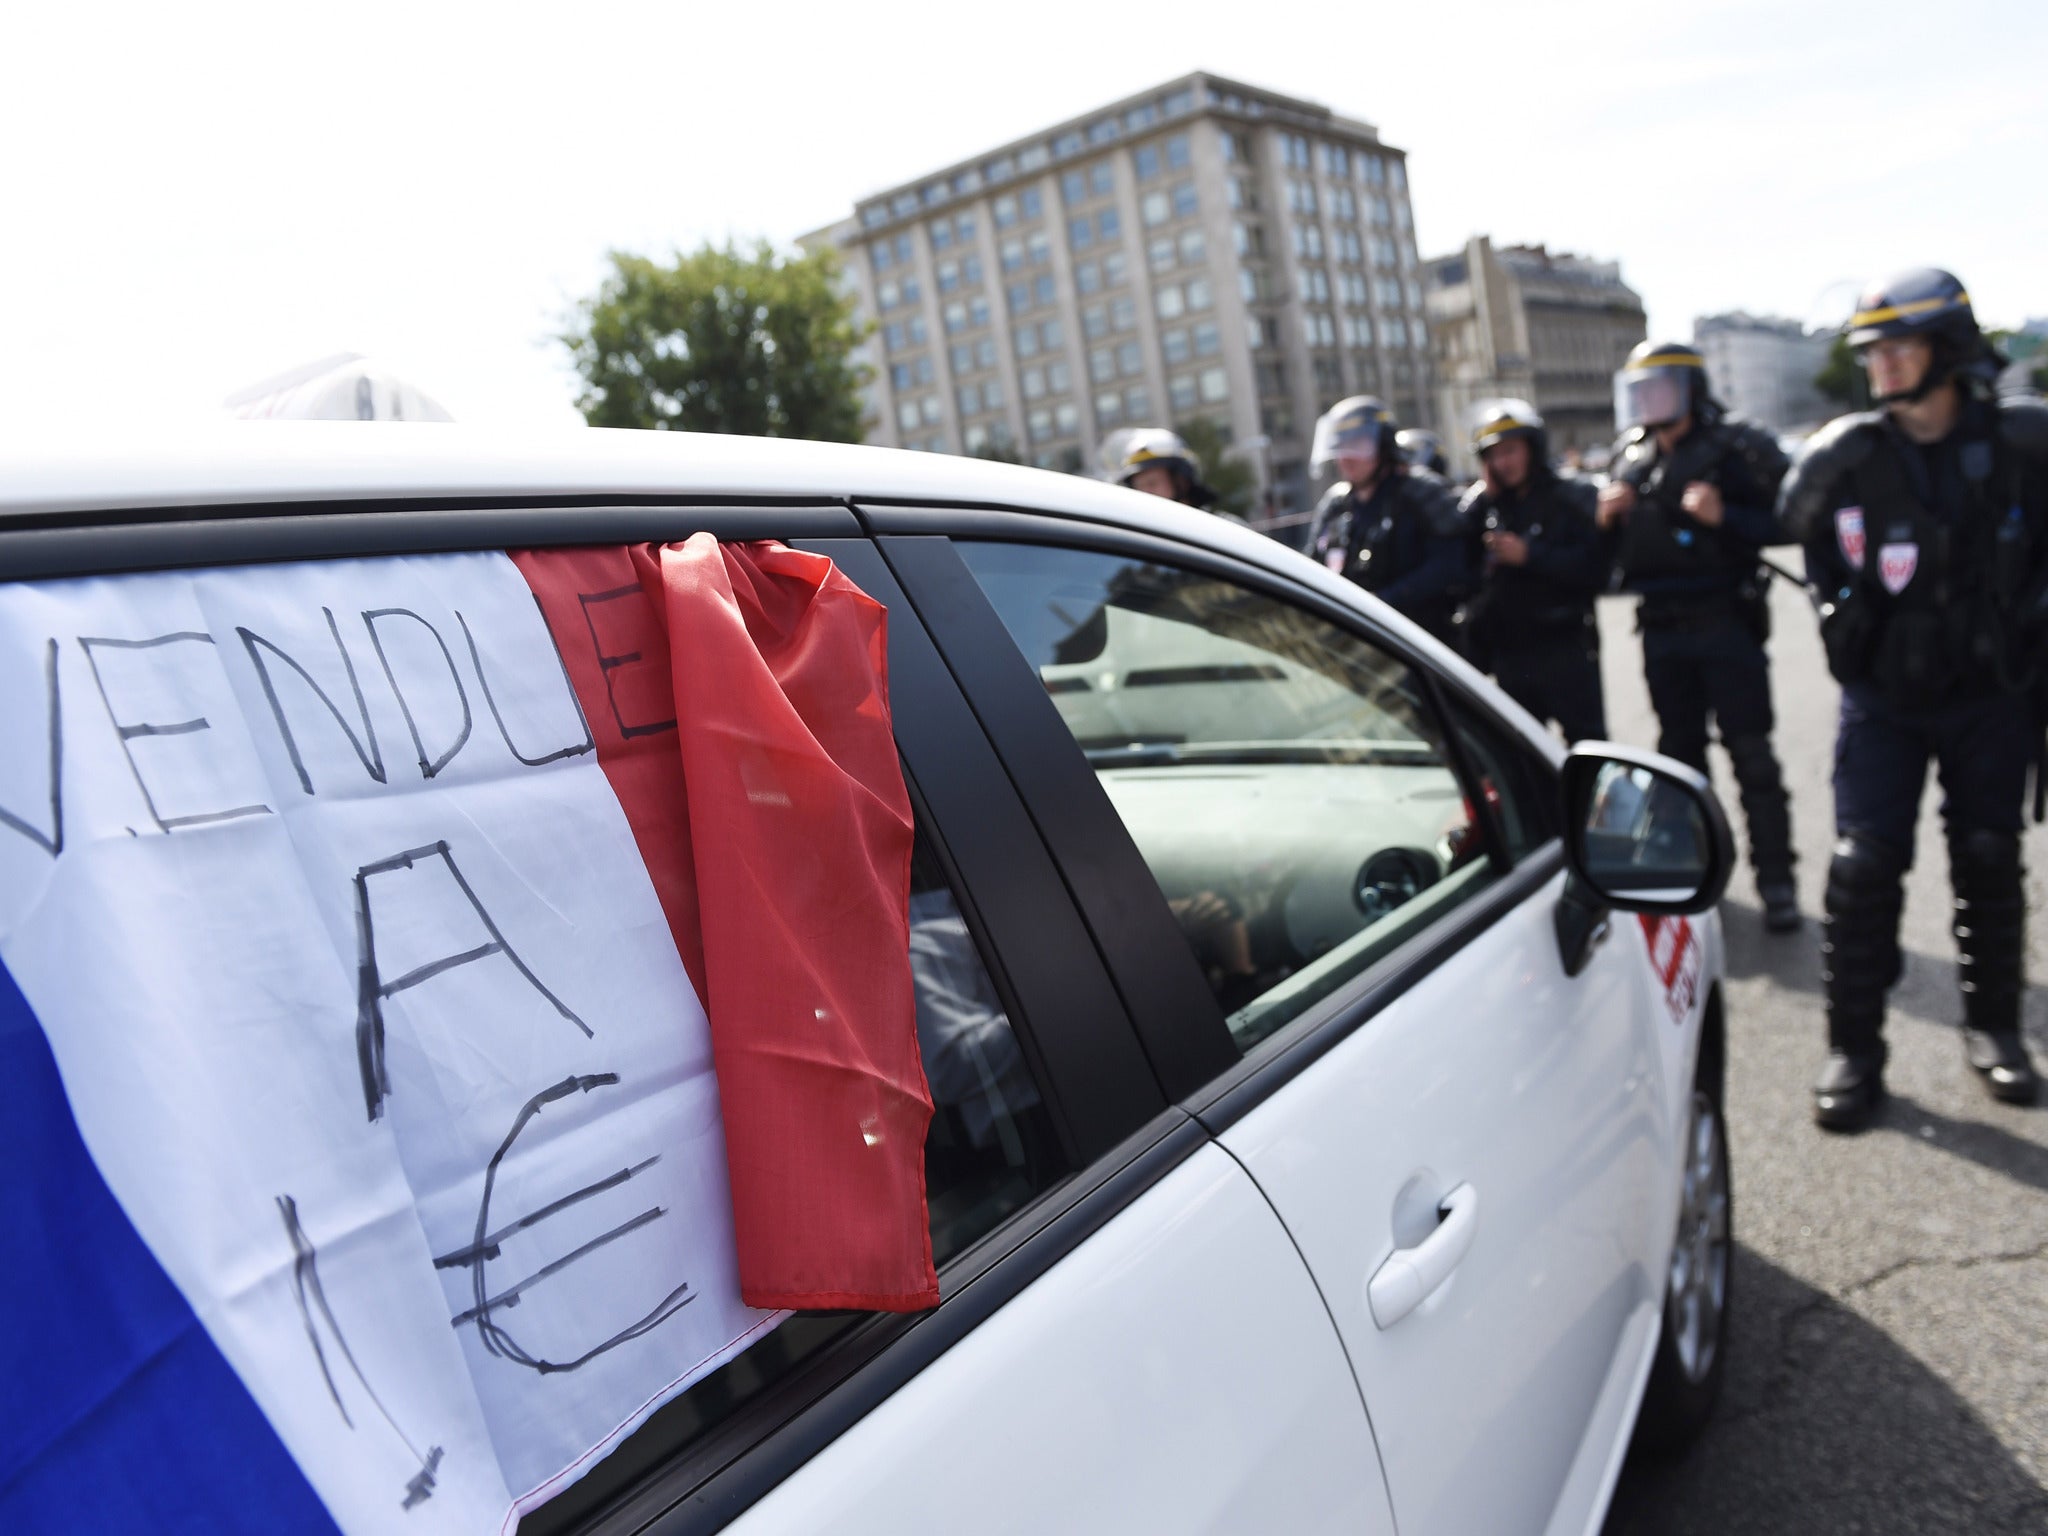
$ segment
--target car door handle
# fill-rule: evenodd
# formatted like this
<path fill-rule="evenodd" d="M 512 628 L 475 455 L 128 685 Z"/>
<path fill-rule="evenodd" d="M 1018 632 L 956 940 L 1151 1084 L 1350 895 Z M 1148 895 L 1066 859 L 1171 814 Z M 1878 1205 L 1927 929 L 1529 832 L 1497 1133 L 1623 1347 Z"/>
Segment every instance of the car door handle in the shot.
<path fill-rule="evenodd" d="M 1374 1272 L 1367 1287 L 1370 1310 L 1378 1327 L 1385 1330 L 1406 1316 L 1447 1280 L 1472 1245 L 1478 1220 L 1478 1195 L 1468 1182 L 1451 1190 L 1439 1203 L 1440 1222 L 1427 1238 L 1412 1248 L 1397 1250 Z"/>

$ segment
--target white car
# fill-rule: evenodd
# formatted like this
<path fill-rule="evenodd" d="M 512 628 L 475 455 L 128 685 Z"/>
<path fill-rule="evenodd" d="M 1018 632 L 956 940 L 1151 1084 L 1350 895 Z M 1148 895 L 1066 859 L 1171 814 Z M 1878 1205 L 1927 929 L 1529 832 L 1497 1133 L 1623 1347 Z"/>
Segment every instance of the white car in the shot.
<path fill-rule="evenodd" d="M 521 1531 L 1382 1531 L 1414 1536 L 1597 1531 L 1632 1439 L 1680 1446 L 1704 1424 L 1720 1383 L 1730 1254 L 1719 899 L 1732 860 L 1726 823 L 1703 779 L 1671 761 L 1596 742 L 1568 754 L 1479 674 L 1354 586 L 1246 528 L 1100 483 L 967 459 L 797 443 L 598 431 L 510 440 L 455 427 L 259 424 L 154 444 L 10 448 L 0 475 L 0 1029 L 42 1140 L 12 1147 L 7 1209 L 54 1212 L 9 1308 L 9 1380 L 50 1384 L 0 1479 L 0 1528 L 55 1528 L 92 1486 L 100 1525 Z M 546 1095 L 498 1142 L 464 1117 L 562 1071 L 597 1192 L 653 1166 L 635 1100 L 611 1107 L 581 1059 L 614 991 L 697 1006 L 641 876 L 587 868 L 556 830 L 620 824 L 603 779 L 542 695 L 587 645 L 624 734 L 637 651 L 607 637 L 585 592 L 585 635 L 526 612 L 510 552 L 659 545 L 702 533 L 817 552 L 886 609 L 889 708 L 917 825 L 909 926 L 924 1065 L 937 1106 L 923 1160 L 940 1302 L 920 1313 L 749 1312 L 711 1258 L 700 1305 L 655 1310 L 573 1362 L 547 1365 L 533 1339 L 586 1326 L 593 1299 L 730 1244 L 722 1183 L 678 1184 L 648 1211 L 700 1210 L 696 1228 L 636 1215 L 486 1299 L 483 1254 L 525 1239 L 512 1223 L 450 1257 L 439 1233 L 471 1219 L 441 1196 L 489 1180 Z M 376 969 L 368 882 L 440 860 L 492 938 L 463 952 L 459 927 Z M 303 906 L 304 960 L 266 940 L 250 981 L 238 937 Z M 166 1388 L 134 1314 L 204 1359 Z M 612 1239 L 616 1274 L 568 1293 L 558 1269 Z M 555 1007 L 530 1044 L 502 1045 L 514 993 Z M 431 812 L 460 831 L 369 861 Z M 487 1171 L 422 1169 L 469 1144 L 497 1151 Z M 675 1075 L 659 1034 L 617 1048 Z M 61 1258 L 96 1246 L 104 1298 Z M 246 901 L 273 855 L 301 873 Z"/>

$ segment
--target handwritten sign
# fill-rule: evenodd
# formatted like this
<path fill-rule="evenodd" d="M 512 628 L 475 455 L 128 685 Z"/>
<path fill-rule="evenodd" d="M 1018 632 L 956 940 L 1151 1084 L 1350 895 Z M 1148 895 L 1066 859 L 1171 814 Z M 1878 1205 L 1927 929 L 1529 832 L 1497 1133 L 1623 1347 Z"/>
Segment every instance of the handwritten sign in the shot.
<path fill-rule="evenodd" d="M 741 1305 L 708 1026 L 534 597 L 510 559 L 489 552 L 0 586 L 0 953 L 50 1043 L 77 1128 L 105 1182 L 344 1531 L 492 1529 L 552 1496 L 662 1402 L 745 1347 L 780 1318 Z"/>

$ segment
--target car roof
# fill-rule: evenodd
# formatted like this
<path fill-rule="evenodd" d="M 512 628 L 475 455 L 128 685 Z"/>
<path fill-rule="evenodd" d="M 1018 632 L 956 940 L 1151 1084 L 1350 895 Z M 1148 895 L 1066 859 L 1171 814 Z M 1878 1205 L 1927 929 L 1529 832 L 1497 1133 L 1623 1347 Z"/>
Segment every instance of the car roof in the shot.
<path fill-rule="evenodd" d="M 443 423 L 223 421 L 80 430 L 72 435 L 0 443 L 0 525 L 142 508 L 288 507 L 292 504 L 463 501 L 548 498 L 844 500 L 1014 509 L 1116 527 L 1206 546 L 1373 612 L 1453 670 L 1466 670 L 1461 658 L 1321 565 L 1244 525 L 1102 481 L 970 457 L 798 440 L 641 430 L 556 428 L 523 431 Z"/>

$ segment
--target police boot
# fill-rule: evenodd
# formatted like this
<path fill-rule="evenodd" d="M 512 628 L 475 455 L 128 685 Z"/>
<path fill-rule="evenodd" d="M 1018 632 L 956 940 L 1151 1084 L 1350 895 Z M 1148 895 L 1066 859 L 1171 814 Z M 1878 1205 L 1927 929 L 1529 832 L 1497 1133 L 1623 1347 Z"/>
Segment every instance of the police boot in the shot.
<path fill-rule="evenodd" d="M 2031 1103 L 2037 1095 L 2038 1078 L 2020 1037 L 2020 1004 L 2023 982 L 2025 907 L 2018 835 L 1973 828 L 1950 834 L 1950 859 L 1954 894 L 1954 933 L 1958 944 L 1966 1056 L 1993 1097 L 2006 1102 Z"/>
<path fill-rule="evenodd" d="M 1903 898 L 1901 884 L 1906 862 L 1896 851 L 1852 832 L 1838 840 L 1829 869 L 1823 951 L 1830 1057 L 1813 1088 L 1814 1119 L 1827 1130 L 1855 1130 L 1867 1123 L 1884 1096 L 1882 1074 L 1887 1054 L 1881 1036 L 1886 993 L 1899 977 L 1902 962 L 1896 939 Z"/>
<path fill-rule="evenodd" d="M 1737 736 L 1724 742 L 1736 776 L 1749 837 L 1750 861 L 1755 874 L 1758 894 L 1763 904 L 1767 931 L 1788 934 L 1802 927 L 1792 872 L 1793 860 L 1788 800 L 1778 763 L 1766 734 Z"/>

